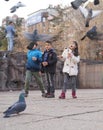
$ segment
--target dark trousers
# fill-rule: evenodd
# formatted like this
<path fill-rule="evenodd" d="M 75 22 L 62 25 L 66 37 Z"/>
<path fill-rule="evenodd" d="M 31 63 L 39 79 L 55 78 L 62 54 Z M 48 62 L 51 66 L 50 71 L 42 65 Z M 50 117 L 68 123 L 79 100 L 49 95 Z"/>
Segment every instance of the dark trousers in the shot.
<path fill-rule="evenodd" d="M 24 89 L 25 87 L 25 92 L 28 93 L 29 89 L 32 76 L 33 75 L 34 76 L 37 83 L 42 93 L 45 93 L 45 89 L 42 78 L 39 73 L 40 72 L 31 72 L 30 70 L 26 70 L 26 74 L 25 83 Z"/>
<path fill-rule="evenodd" d="M 56 93 L 55 92 L 54 81 L 54 76 L 55 74 L 47 72 L 44 74 L 46 74 L 47 86 L 47 93 L 52 94 Z"/>

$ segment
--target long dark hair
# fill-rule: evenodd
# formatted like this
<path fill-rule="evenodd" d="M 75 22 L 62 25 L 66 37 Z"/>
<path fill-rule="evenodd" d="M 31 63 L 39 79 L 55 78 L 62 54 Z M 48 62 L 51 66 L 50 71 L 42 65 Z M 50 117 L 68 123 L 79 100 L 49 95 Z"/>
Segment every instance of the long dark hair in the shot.
<path fill-rule="evenodd" d="M 72 42 L 74 43 L 76 47 L 73 52 L 74 56 L 78 56 L 79 55 L 78 48 L 78 43 L 75 41 Z"/>

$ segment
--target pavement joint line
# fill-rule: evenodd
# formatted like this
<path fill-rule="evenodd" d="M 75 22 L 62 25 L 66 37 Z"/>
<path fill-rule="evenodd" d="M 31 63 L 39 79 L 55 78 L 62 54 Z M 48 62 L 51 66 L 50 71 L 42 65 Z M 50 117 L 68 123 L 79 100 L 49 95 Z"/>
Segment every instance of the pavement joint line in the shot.
<path fill-rule="evenodd" d="M 103 109 L 99 109 L 101 110 L 90 111 L 79 113 L 72 114 L 60 116 L 55 116 L 50 118 L 44 119 L 34 121 L 30 122 L 32 121 L 29 121 L 22 124 L 33 123 L 40 122 L 48 120 L 58 119 L 62 118 L 75 116 L 82 115 L 90 113 L 95 113 L 103 111 Z M 34 113 L 34 115 L 35 115 L 35 114 Z"/>

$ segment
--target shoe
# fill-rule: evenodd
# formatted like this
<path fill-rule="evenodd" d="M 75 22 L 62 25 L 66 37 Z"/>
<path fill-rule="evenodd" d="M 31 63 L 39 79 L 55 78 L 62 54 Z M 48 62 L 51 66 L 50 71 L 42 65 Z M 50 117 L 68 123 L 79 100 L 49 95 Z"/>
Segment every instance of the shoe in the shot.
<path fill-rule="evenodd" d="M 73 98 L 77 98 L 77 96 L 72 96 Z"/>
<path fill-rule="evenodd" d="M 28 97 L 28 91 L 25 91 L 24 97 Z"/>
<path fill-rule="evenodd" d="M 49 93 L 45 93 L 45 97 L 46 97 L 51 94 Z"/>
<path fill-rule="evenodd" d="M 59 97 L 59 99 L 65 99 L 65 93 L 63 91 Z"/>
<path fill-rule="evenodd" d="M 42 97 L 46 97 L 46 93 L 42 93 Z"/>
<path fill-rule="evenodd" d="M 75 91 L 72 91 L 72 98 L 77 98 L 76 93 Z"/>
<path fill-rule="evenodd" d="M 48 98 L 54 98 L 56 96 L 53 94 L 49 94 L 45 97 Z"/>
<path fill-rule="evenodd" d="M 24 97 L 28 97 L 28 95 L 29 94 L 25 93 Z"/>

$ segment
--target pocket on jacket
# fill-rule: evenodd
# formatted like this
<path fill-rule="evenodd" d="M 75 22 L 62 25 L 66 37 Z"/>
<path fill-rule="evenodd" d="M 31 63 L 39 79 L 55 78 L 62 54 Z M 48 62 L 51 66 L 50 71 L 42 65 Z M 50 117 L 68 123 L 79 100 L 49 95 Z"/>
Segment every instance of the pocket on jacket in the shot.
<path fill-rule="evenodd" d="M 69 75 L 72 76 L 77 75 L 78 72 L 76 67 L 72 66 L 70 66 Z"/>

